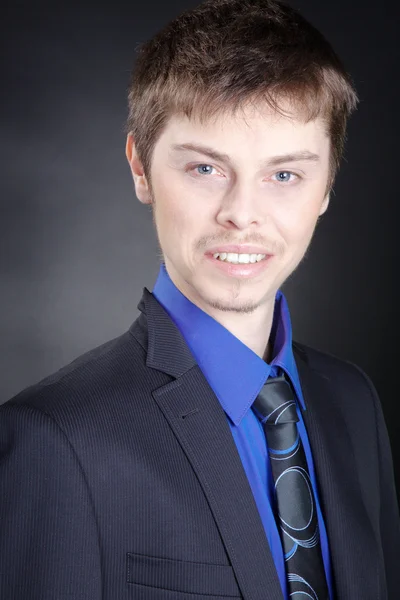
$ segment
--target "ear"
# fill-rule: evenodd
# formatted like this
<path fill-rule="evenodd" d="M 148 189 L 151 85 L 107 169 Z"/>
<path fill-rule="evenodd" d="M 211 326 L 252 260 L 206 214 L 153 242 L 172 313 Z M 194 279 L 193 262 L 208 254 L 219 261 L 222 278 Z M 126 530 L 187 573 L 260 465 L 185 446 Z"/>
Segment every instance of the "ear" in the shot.
<path fill-rule="evenodd" d="M 143 170 L 143 167 L 137 155 L 135 143 L 132 135 L 130 132 L 127 137 L 126 146 L 126 155 L 132 174 L 134 182 L 136 195 L 140 202 L 144 204 L 152 204 L 152 198 L 147 180 Z"/>
<path fill-rule="evenodd" d="M 322 204 L 319 212 L 319 216 L 320 216 L 325 213 L 328 207 L 330 199 L 330 192 L 328 192 L 325 197 Z"/>

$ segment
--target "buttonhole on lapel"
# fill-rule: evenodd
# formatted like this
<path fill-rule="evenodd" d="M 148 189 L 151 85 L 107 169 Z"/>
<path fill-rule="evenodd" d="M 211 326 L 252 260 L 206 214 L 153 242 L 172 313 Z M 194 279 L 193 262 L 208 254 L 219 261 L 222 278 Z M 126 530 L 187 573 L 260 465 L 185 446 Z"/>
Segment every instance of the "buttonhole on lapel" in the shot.
<path fill-rule="evenodd" d="M 180 417 L 182 419 L 184 419 L 193 414 L 199 412 L 199 409 L 197 408 L 192 410 L 187 413 L 181 414 Z"/>

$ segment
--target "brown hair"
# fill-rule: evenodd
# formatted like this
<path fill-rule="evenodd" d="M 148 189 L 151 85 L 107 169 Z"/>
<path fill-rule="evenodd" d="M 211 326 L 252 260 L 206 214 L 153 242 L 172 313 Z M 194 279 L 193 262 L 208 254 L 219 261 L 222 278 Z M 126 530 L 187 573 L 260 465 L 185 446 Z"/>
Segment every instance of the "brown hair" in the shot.
<path fill-rule="evenodd" d="M 129 113 L 125 130 L 132 133 L 138 155 L 150 184 L 150 170 L 153 148 L 171 115 L 184 115 L 204 121 L 221 114 L 234 113 L 249 102 L 266 102 L 275 110 L 285 115 L 279 107 L 279 100 L 285 99 L 306 122 L 321 116 L 324 120 L 331 143 L 330 172 L 327 191 L 331 189 L 343 154 L 347 120 L 357 105 L 358 99 L 350 77 L 327 40 L 295 10 L 280 0 L 207 0 L 194 9 L 186 11 L 172 21 L 151 39 L 140 47 L 128 90 Z"/>

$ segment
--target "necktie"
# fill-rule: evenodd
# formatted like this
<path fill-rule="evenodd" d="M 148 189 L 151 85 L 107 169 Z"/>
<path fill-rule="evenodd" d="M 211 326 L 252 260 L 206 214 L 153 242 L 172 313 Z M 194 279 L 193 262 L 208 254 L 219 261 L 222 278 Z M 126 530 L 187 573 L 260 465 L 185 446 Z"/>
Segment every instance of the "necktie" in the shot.
<path fill-rule="evenodd" d="M 261 419 L 267 442 L 275 488 L 275 514 L 285 556 L 285 564 L 290 600 L 329 600 L 329 596 L 322 556 L 315 500 L 305 455 L 297 425 L 298 418 L 294 393 L 288 381 L 283 376 L 272 378 L 268 378 L 253 405 L 257 416 Z"/>

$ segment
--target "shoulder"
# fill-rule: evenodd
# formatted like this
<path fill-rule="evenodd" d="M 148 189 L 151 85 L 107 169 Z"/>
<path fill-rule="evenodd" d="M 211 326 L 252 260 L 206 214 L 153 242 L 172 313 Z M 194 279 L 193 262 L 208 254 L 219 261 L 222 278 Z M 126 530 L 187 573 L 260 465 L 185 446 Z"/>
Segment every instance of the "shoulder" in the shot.
<path fill-rule="evenodd" d="M 300 355 L 307 363 L 310 368 L 324 373 L 328 376 L 333 374 L 337 375 L 341 373 L 350 376 L 354 376 L 357 378 L 363 378 L 367 377 L 365 371 L 358 365 L 350 361 L 333 354 L 316 348 L 297 341 L 293 341 L 293 345 L 294 353 Z"/>
<path fill-rule="evenodd" d="M 106 396 L 113 393 L 113 389 L 124 384 L 129 377 L 134 377 L 145 364 L 146 359 L 144 350 L 129 330 L 121 335 L 102 344 L 80 355 L 70 362 L 38 382 L 24 389 L 0 406 L 0 410 L 3 414 L 22 407 L 29 408 L 31 412 L 40 411 L 51 417 L 82 408 L 85 404 L 100 408 L 104 404 Z"/>
<path fill-rule="evenodd" d="M 309 368 L 328 380 L 332 388 L 342 394 L 359 398 L 367 396 L 374 406 L 374 408 L 379 410 L 380 403 L 375 386 L 368 374 L 357 364 L 332 354 L 293 340 L 293 348 L 295 356 L 297 355 L 306 362 Z"/>

